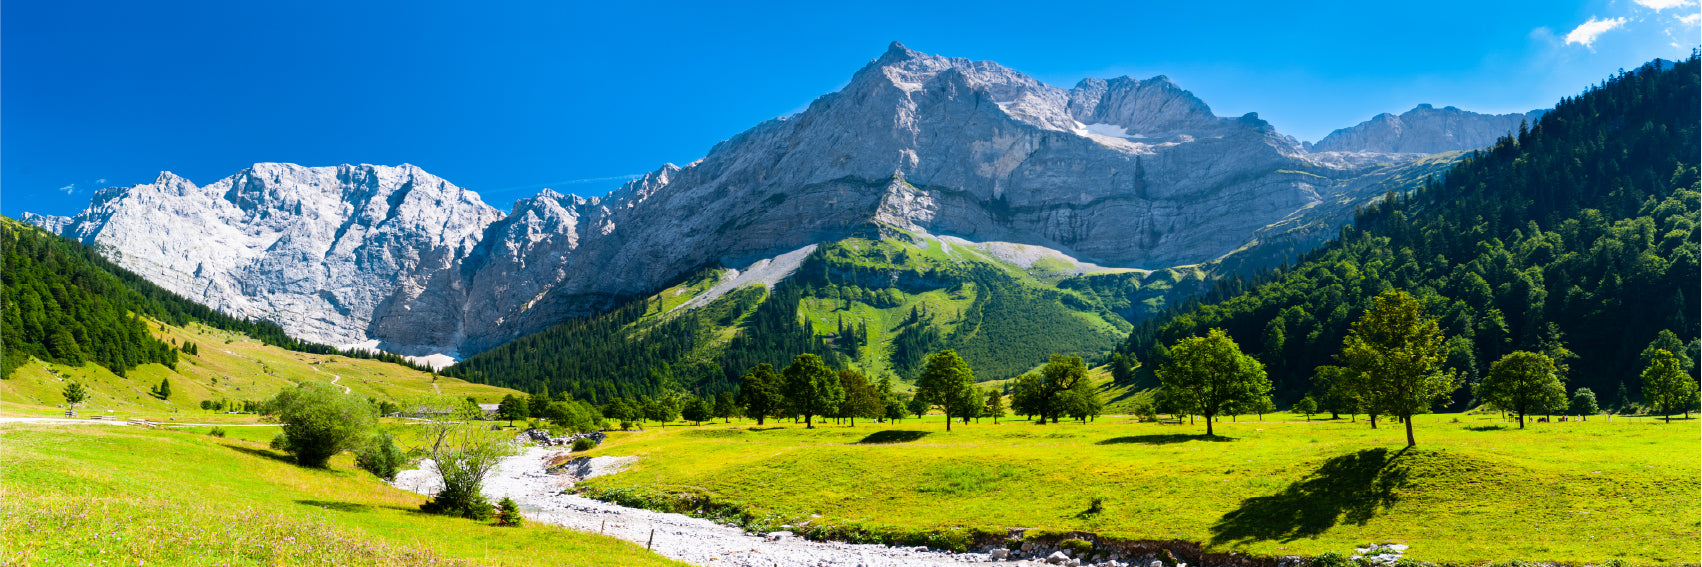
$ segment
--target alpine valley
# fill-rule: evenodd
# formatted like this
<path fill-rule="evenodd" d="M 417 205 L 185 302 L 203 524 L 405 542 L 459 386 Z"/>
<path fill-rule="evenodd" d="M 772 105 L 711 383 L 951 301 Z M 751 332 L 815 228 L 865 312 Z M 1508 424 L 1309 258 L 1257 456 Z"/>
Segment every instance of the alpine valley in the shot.
<path fill-rule="evenodd" d="M 148 184 L 99 190 L 86 210 L 71 218 L 26 214 L 22 220 L 90 246 L 107 259 L 177 294 L 240 319 L 274 322 L 295 339 L 421 357 L 447 375 L 529 391 L 565 391 L 595 400 L 680 388 L 725 391 L 755 362 L 783 364 L 798 352 L 814 352 L 871 374 L 911 379 L 926 353 L 954 347 L 984 380 L 1014 377 L 1058 353 L 1098 357 L 1118 347 L 1140 321 L 1205 292 L 1239 290 L 1246 275 L 1288 263 L 1336 236 L 1357 210 L 1444 173 L 1459 160 L 1538 119 L 1542 112 L 1493 116 L 1427 105 L 1339 130 L 1313 145 L 1282 134 L 1255 114 L 1219 118 L 1205 103 L 1165 77 L 1086 79 L 1069 90 L 1050 86 L 995 63 L 926 55 L 894 43 L 839 90 L 819 98 L 798 114 L 764 122 L 712 147 L 704 158 L 684 166 L 666 164 L 602 197 L 585 198 L 545 190 L 503 213 L 474 193 L 411 165 L 313 167 L 265 162 L 204 186 L 167 172 Z"/>

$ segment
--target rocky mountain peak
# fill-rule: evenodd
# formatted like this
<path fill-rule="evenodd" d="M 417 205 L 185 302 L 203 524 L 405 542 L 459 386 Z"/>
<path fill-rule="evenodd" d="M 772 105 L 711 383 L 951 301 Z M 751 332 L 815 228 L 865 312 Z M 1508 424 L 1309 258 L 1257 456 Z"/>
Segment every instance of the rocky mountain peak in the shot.
<path fill-rule="evenodd" d="M 1305 144 L 1308 150 L 1314 152 L 1360 152 L 1426 154 L 1481 148 L 1493 144 L 1497 138 L 1517 131 L 1520 122 L 1535 123 L 1543 111 L 1494 115 L 1476 113 L 1449 106 L 1439 109 L 1425 102 L 1400 115 L 1383 113 L 1352 127 L 1336 130 L 1315 144 Z"/>
<path fill-rule="evenodd" d="M 1089 79 L 1066 91 L 992 62 L 922 54 L 895 42 L 837 93 L 825 94 L 795 116 L 765 121 L 712 147 L 703 158 L 682 167 L 667 163 L 600 198 L 581 198 L 546 190 L 517 202 L 507 215 L 486 205 L 478 196 L 414 166 L 258 164 L 202 188 L 164 172 L 154 184 L 104 191 L 64 232 L 110 251 L 116 261 L 163 286 L 234 315 L 275 320 L 296 336 L 332 344 L 376 346 L 404 354 L 472 354 L 575 316 L 587 315 L 655 291 L 700 268 L 721 266 L 738 269 L 855 234 L 893 230 L 1048 248 L 1076 259 L 1110 267 L 1157 268 L 1209 261 L 1241 248 L 1269 225 L 1301 226 L 1350 212 L 1389 170 L 1314 161 L 1255 115 L 1219 119 L 1203 101 L 1165 77 Z"/>

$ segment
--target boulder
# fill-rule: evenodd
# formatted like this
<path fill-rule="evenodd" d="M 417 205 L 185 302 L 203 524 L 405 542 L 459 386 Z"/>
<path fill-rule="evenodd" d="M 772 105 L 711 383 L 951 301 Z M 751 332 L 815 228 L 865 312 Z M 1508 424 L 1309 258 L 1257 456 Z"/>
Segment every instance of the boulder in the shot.
<path fill-rule="evenodd" d="M 1068 554 L 1062 551 L 1055 551 L 1045 558 L 1046 563 L 1051 564 L 1064 564 L 1070 560 Z"/>
<path fill-rule="evenodd" d="M 1009 556 L 1009 550 L 1002 548 L 993 548 L 988 553 L 989 558 L 995 560 L 1006 560 Z"/>

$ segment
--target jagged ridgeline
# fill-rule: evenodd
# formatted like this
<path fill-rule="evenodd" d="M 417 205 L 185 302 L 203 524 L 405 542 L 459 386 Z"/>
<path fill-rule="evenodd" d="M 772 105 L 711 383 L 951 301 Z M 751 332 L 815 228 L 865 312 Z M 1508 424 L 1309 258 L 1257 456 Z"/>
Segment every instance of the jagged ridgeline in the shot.
<path fill-rule="evenodd" d="M 76 367 L 90 361 L 120 376 L 140 364 L 159 363 L 174 368 L 179 348 L 152 337 L 143 316 L 181 327 L 192 321 L 224 330 L 245 334 L 268 344 L 290 350 L 320 354 L 335 354 L 409 364 L 400 356 L 362 351 L 340 351 L 329 346 L 292 339 L 276 323 L 237 319 L 158 287 L 149 281 L 104 259 L 91 247 L 0 216 L 0 245 L 3 249 L 3 315 L 0 319 L 0 348 L 5 352 L 0 376 L 8 376 L 31 357 Z"/>
<path fill-rule="evenodd" d="M 536 392 L 566 392 L 596 401 L 615 396 L 651 395 L 672 389 L 712 392 L 732 389 L 750 368 L 760 362 L 783 366 L 799 353 L 821 354 L 835 367 L 858 369 L 870 375 L 912 380 L 926 354 L 950 347 L 959 351 L 982 380 L 1009 378 L 1044 362 L 1050 353 L 1098 356 L 1115 346 L 1131 326 L 1121 313 L 1144 303 L 1128 295 L 1142 293 L 1141 281 L 1161 304 L 1164 292 L 1193 289 L 1176 282 L 1200 277 L 1175 271 L 1128 271 L 1091 276 L 1099 279 L 1133 280 L 1103 294 L 1090 291 L 1072 266 L 1036 262 L 1026 269 L 1001 260 L 982 249 L 887 227 L 871 227 L 867 235 L 821 244 L 800 262 L 793 273 L 770 289 L 756 284 L 716 294 L 725 271 L 707 270 L 656 295 L 627 303 L 608 313 L 570 321 L 469 358 L 441 372 L 449 376 Z"/>
<path fill-rule="evenodd" d="M 1634 400 L 1639 395 L 1639 355 L 1661 330 L 1671 330 L 1695 351 L 1698 332 L 1698 100 L 1698 59 L 1681 62 L 1658 62 L 1616 76 L 1577 97 L 1565 99 L 1528 129 L 1474 154 L 1422 190 L 1362 210 L 1336 240 L 1245 293 L 1217 303 L 1182 309 L 1140 324 L 1120 350 L 1137 354 L 1148 373 L 1164 360 L 1164 346 L 1219 326 L 1266 364 L 1280 401 L 1293 401 L 1308 392 L 1316 366 L 1331 364 L 1349 327 L 1377 293 L 1392 288 L 1412 291 L 1441 322 L 1449 340 L 1450 364 L 1474 379 L 1511 350 L 1571 351 L 1568 387 L 1590 387 L 1611 404 L 1622 383 Z M 1456 394 L 1455 405 L 1469 404 L 1469 387 Z"/>

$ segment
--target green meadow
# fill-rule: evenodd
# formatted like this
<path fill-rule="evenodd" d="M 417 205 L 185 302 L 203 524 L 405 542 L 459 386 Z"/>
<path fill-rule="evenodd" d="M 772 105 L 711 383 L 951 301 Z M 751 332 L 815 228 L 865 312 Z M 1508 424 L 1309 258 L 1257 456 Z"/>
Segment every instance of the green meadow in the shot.
<path fill-rule="evenodd" d="M 347 453 L 334 459 L 329 470 L 301 469 L 253 438 L 275 433 L 277 429 L 232 427 L 224 439 L 188 431 L 105 426 L 59 426 L 8 424 L 0 428 L 0 565 L 331 565 L 647 566 L 680 565 L 625 541 L 534 524 L 513 528 L 417 512 L 422 496 L 389 487 L 353 464 Z"/>
<path fill-rule="evenodd" d="M 1042 426 L 1018 419 L 957 425 L 948 433 L 939 417 L 890 423 L 827 424 L 810 430 L 785 420 L 758 427 L 752 421 L 660 427 L 614 438 L 591 454 L 641 456 L 629 471 L 585 482 L 587 493 L 620 502 L 728 518 L 759 530 L 786 528 L 824 536 L 880 541 L 955 541 L 950 534 L 999 533 L 1014 527 L 1087 532 L 1115 540 L 1194 542 L 1211 551 L 1270 556 L 1345 553 L 1369 543 L 1408 543 L 1408 559 L 1448 564 L 1483 564 L 1514 559 L 1580 565 L 1616 559 L 1633 564 L 1697 564 L 1699 447 L 1697 422 L 1597 417 L 1585 422 L 1534 424 L 1524 431 L 1494 415 L 1421 415 L 1415 422 L 1418 447 L 1407 450 L 1400 426 L 1279 414 L 1220 421 L 1218 438 L 1206 438 L 1200 425 L 1144 423 L 1120 416 Z"/>

